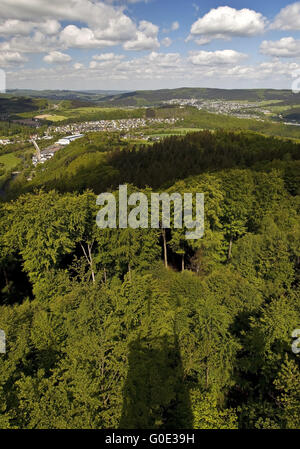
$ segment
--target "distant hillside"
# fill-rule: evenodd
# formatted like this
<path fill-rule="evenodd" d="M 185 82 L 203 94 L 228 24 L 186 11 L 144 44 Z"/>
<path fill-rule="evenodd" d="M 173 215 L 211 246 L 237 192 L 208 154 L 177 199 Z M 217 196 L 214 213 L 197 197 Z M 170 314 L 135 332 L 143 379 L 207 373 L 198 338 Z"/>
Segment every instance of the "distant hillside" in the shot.
<path fill-rule="evenodd" d="M 177 89 L 147 90 L 130 92 L 122 91 L 89 90 L 85 91 L 55 90 L 45 90 L 41 91 L 33 90 L 7 90 L 8 94 L 15 97 L 20 97 L 48 99 L 50 101 L 60 101 L 64 100 L 85 102 L 85 106 L 98 104 L 107 107 L 132 107 L 155 106 L 160 105 L 165 101 L 176 99 L 189 99 L 193 98 L 198 99 L 214 100 L 237 101 L 250 101 L 254 102 L 263 101 L 280 101 L 282 105 L 300 105 L 300 94 L 294 94 L 289 90 L 261 89 L 236 89 L 232 90 L 203 88 L 179 88 Z"/>
<path fill-rule="evenodd" d="M 178 89 L 170 89 L 141 91 L 129 92 L 118 95 L 113 95 L 102 98 L 100 101 L 115 106 L 152 106 L 160 104 L 163 101 L 168 101 L 174 99 L 189 99 L 193 98 L 198 99 L 205 99 L 212 100 L 217 99 L 229 101 L 266 101 L 279 100 L 291 104 L 300 104 L 300 94 L 294 94 L 289 90 L 261 89 L 242 89 L 230 90 L 220 89 L 198 88 L 180 88 Z"/>
<path fill-rule="evenodd" d="M 7 93 L 16 96 L 24 96 L 34 98 L 45 98 L 56 101 L 63 100 L 85 101 L 88 102 L 95 102 L 105 97 L 113 95 L 119 95 L 125 92 L 124 91 L 100 90 L 79 91 L 61 90 L 31 90 L 13 89 L 11 90 L 7 90 Z"/>
<path fill-rule="evenodd" d="M 26 97 L 19 97 L 7 95 L 0 95 L 0 114 L 14 114 L 35 111 L 47 107 L 48 102 L 47 99 L 42 99 L 38 98 L 34 99 Z"/>

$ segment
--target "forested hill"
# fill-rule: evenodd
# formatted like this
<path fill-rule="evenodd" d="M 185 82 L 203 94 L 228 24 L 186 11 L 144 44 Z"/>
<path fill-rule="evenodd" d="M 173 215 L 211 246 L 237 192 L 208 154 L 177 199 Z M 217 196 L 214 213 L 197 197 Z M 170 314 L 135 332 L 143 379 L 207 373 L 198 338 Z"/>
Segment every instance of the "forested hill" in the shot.
<path fill-rule="evenodd" d="M 221 130 L 214 132 L 204 131 L 189 134 L 183 137 L 173 136 L 153 145 L 136 145 L 111 134 L 97 134 L 89 135 L 78 141 L 56 154 L 54 158 L 47 162 L 44 169 L 39 169 L 32 181 L 27 181 L 26 177 L 21 175 L 12 183 L 9 195 L 14 198 L 23 192 L 33 191 L 38 188 L 55 189 L 61 192 L 83 191 L 88 188 L 97 193 L 116 188 L 123 183 L 130 183 L 141 188 L 148 186 L 158 189 L 190 176 L 226 169 L 237 168 L 257 168 L 262 170 L 269 166 L 276 168 L 280 166 L 283 171 L 284 179 L 289 179 L 290 170 L 294 173 L 290 182 L 297 182 L 300 156 L 300 145 L 291 141 L 272 137 L 266 137 L 255 133 L 245 132 L 226 132 Z"/>
<path fill-rule="evenodd" d="M 21 89 L 9 89 L 6 94 L 12 95 L 18 97 L 43 98 L 56 101 L 63 100 L 69 100 L 88 101 L 93 102 L 110 95 L 119 95 L 126 92 L 122 91 L 106 90 L 88 90 L 84 91 L 62 90 L 43 90 Z"/>
<path fill-rule="evenodd" d="M 202 88 L 180 88 L 178 89 L 148 90 L 125 93 L 118 95 L 113 95 L 105 97 L 100 100 L 103 102 L 110 103 L 117 106 L 141 106 L 158 105 L 163 101 L 167 101 L 175 99 L 198 99 L 215 100 L 238 101 L 253 101 L 253 102 L 278 100 L 288 102 L 295 104 L 300 104 L 300 94 L 295 94 L 290 90 L 258 89 L 237 89 L 233 90 Z"/>
<path fill-rule="evenodd" d="M 38 109 L 45 108 L 48 103 L 46 99 L 25 97 L 21 96 L 3 95 L 0 94 L 0 114 L 13 114 L 33 111 L 37 111 Z"/>

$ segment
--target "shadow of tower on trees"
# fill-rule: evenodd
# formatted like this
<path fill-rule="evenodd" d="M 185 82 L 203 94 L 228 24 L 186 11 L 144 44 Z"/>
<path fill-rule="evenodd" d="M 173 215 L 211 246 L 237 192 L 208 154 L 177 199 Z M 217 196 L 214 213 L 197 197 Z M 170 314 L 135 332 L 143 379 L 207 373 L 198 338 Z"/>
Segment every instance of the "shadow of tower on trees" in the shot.
<path fill-rule="evenodd" d="M 182 362 L 177 337 L 164 336 L 159 338 L 146 338 L 137 340 L 131 343 L 129 350 L 129 370 L 123 393 L 123 409 L 119 429 L 185 429 L 192 428 L 193 422 L 188 389 L 184 381 Z"/>

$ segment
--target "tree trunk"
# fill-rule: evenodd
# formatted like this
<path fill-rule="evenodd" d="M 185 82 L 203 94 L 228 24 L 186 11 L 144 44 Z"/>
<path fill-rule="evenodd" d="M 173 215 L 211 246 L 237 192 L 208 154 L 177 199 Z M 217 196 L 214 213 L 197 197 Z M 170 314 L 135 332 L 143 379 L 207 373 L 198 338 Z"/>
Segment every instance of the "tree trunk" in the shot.
<path fill-rule="evenodd" d="M 87 243 L 88 252 L 86 252 L 86 251 L 83 244 L 81 242 L 80 244 L 82 249 L 85 257 L 87 261 L 90 266 L 92 278 L 93 283 L 95 283 L 95 274 L 94 270 L 93 265 L 92 251 L 93 243 L 91 244 Z"/>
<path fill-rule="evenodd" d="M 129 277 L 130 283 L 132 279 L 131 276 L 131 267 L 129 262 L 128 265 L 128 271 Z"/>
<path fill-rule="evenodd" d="M 230 240 L 228 254 L 228 260 L 227 258 L 228 262 L 231 258 L 232 256 L 232 248 L 233 240 L 231 236 Z"/>
<path fill-rule="evenodd" d="M 182 254 L 182 272 L 185 271 L 185 256 L 186 255 Z"/>
<path fill-rule="evenodd" d="M 93 267 L 92 249 L 92 245 L 88 244 L 88 248 L 90 264 L 92 277 L 93 283 L 95 283 L 95 275 Z"/>
<path fill-rule="evenodd" d="M 164 263 L 166 268 L 168 268 L 168 263 L 167 248 L 166 233 L 165 229 L 162 229 L 163 242 L 164 256 Z"/>
<path fill-rule="evenodd" d="M 105 285 L 107 282 L 107 275 L 105 267 L 104 269 L 104 279 Z"/>

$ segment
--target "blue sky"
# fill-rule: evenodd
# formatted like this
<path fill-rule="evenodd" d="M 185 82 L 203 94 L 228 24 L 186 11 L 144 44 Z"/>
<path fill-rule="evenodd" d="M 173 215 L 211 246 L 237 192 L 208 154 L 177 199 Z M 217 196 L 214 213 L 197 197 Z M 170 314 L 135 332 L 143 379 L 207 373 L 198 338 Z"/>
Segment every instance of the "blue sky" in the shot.
<path fill-rule="evenodd" d="M 290 89 L 294 79 L 300 76 L 300 2 L 277 0 L 271 2 L 251 1 L 161 0 L 35 0 L 0 0 L 0 69 L 6 70 L 7 88 L 62 89 L 110 89 L 123 90 L 173 88 L 182 86 L 232 88 L 253 88 L 266 87 Z"/>

